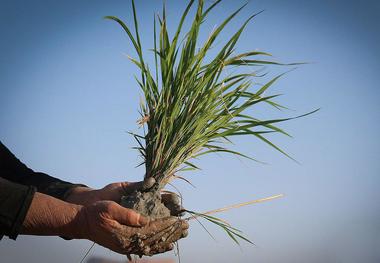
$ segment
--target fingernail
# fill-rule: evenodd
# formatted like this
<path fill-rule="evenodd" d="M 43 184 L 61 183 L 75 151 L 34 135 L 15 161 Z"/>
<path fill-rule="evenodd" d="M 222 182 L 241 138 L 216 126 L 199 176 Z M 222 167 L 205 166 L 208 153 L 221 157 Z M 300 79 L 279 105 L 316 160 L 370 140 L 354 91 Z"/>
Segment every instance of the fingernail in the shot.
<path fill-rule="evenodd" d="M 183 230 L 182 237 L 183 238 L 184 238 L 188 236 L 188 232 L 186 229 L 184 232 Z"/>
<path fill-rule="evenodd" d="M 140 215 L 140 217 L 138 221 L 138 223 L 142 226 L 144 226 L 149 223 L 149 219 L 147 217 Z"/>
<path fill-rule="evenodd" d="M 155 184 L 156 180 L 152 177 L 145 179 L 143 183 L 143 189 L 148 189 L 152 187 Z"/>
<path fill-rule="evenodd" d="M 185 230 L 189 228 L 189 223 L 185 221 L 183 221 L 182 224 L 182 228 Z"/>
<path fill-rule="evenodd" d="M 177 195 L 173 194 L 171 196 L 172 201 L 174 205 L 178 205 L 179 206 L 181 202 L 181 201 Z"/>

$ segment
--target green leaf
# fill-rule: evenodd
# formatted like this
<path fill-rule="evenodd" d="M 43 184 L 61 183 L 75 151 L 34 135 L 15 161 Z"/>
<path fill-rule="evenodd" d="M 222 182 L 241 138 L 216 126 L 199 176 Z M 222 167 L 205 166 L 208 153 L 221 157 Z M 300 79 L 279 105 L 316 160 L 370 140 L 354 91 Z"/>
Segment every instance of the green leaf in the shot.
<path fill-rule="evenodd" d="M 267 91 L 288 71 L 270 78 L 264 82 L 269 74 L 261 72 L 265 67 L 298 65 L 303 63 L 283 63 L 272 60 L 271 54 L 263 51 L 249 50 L 237 53 L 237 44 L 248 25 L 260 12 L 247 17 L 241 26 L 235 29 L 231 36 L 221 35 L 234 19 L 241 15 L 244 5 L 227 15 L 203 43 L 199 43 L 199 36 L 205 20 L 221 1 L 216 1 L 208 5 L 204 0 L 189 0 L 179 19 L 178 24 L 174 26 L 173 34 L 169 31 L 165 5 L 163 5 L 162 16 L 153 17 L 153 47 L 154 65 L 153 72 L 145 60 L 140 35 L 139 20 L 134 0 L 132 3 L 133 20 L 134 26 L 133 31 L 119 18 L 110 15 L 104 18 L 117 22 L 126 33 L 138 56 L 129 60 L 140 70 L 141 77 L 135 79 L 143 93 L 143 98 L 140 103 L 140 114 L 143 119 L 140 123 L 143 127 L 143 136 L 134 136 L 137 142 L 137 149 L 142 156 L 146 169 L 146 176 L 153 176 L 162 188 L 178 171 L 195 170 L 201 169 L 192 163 L 192 159 L 211 153 L 227 153 L 257 161 L 245 153 L 231 149 L 232 139 L 243 135 L 263 142 L 292 159 L 286 152 L 268 138 L 269 133 L 276 133 L 291 136 L 276 124 L 311 114 L 315 111 L 292 118 L 286 117 L 268 118 L 266 114 L 267 107 L 260 107 L 260 105 L 270 105 L 269 110 L 286 109 L 277 102 L 279 95 L 266 95 Z M 213 218 L 206 217 L 210 220 L 228 230 L 230 234 L 239 239 L 232 228 Z M 189 16 L 193 7 L 194 17 Z M 259 68 L 252 72 L 252 66 Z M 282 114 L 286 111 L 275 111 Z M 257 83 L 265 83 L 262 87 Z"/>

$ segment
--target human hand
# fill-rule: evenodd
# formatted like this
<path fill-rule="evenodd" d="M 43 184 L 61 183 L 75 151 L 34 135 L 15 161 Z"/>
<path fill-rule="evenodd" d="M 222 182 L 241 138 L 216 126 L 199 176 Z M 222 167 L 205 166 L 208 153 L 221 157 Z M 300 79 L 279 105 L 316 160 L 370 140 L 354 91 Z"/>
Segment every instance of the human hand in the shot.
<path fill-rule="evenodd" d="M 111 183 L 100 189 L 94 189 L 87 187 L 76 187 L 71 190 L 65 200 L 66 201 L 74 204 L 85 205 L 89 205 L 94 203 L 98 201 L 105 201 L 103 200 L 113 201 L 119 203 L 123 195 L 127 195 L 132 193 L 135 191 L 140 191 L 151 188 L 155 182 L 154 180 L 145 180 L 147 181 L 133 182 L 123 182 Z M 173 193 L 163 193 L 162 196 L 162 201 L 166 207 L 170 210 L 172 216 L 176 216 L 180 215 L 183 209 L 180 204 L 180 201 L 177 195 Z"/>
<path fill-rule="evenodd" d="M 151 221 L 132 210 L 123 207 L 112 201 L 99 201 L 90 205 L 82 207 L 76 219 L 77 233 L 73 238 L 82 238 L 91 240 L 120 254 L 152 255 L 173 249 L 173 243 L 179 239 L 187 235 L 188 223 L 175 217 L 170 217 Z"/>
<path fill-rule="evenodd" d="M 83 205 L 89 205 L 98 201 L 106 200 L 115 202 L 119 203 L 122 196 L 127 195 L 131 193 L 136 190 L 143 190 L 143 182 L 118 182 L 116 183 L 111 183 L 100 189 L 94 189 L 87 187 L 76 187 L 71 190 L 65 200 L 67 202 Z"/>

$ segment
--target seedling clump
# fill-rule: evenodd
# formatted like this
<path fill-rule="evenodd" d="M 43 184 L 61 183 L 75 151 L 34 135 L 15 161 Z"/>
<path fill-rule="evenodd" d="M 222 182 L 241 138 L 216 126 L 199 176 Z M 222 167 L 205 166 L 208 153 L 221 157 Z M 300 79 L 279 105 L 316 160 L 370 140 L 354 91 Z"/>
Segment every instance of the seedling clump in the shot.
<path fill-rule="evenodd" d="M 169 217 L 170 212 L 162 203 L 161 192 L 168 183 L 175 179 L 188 180 L 178 175 L 182 172 L 199 169 L 191 160 L 206 154 L 223 152 L 254 160 L 245 154 L 230 149 L 227 143 L 232 137 L 246 135 L 260 140 L 284 154 L 288 155 L 265 136 L 270 133 L 288 134 L 274 124 L 292 119 L 260 119 L 252 115 L 263 109 L 257 105 L 266 104 L 278 109 L 284 108 L 273 100 L 280 95 L 266 95 L 266 91 L 284 74 L 276 76 L 263 85 L 253 80 L 264 77 L 258 73 L 263 66 L 278 65 L 295 65 L 293 64 L 283 64 L 270 60 L 271 55 L 265 52 L 257 51 L 236 52 L 235 47 L 241 35 L 248 24 L 257 14 L 248 17 L 237 31 L 226 39 L 220 39 L 220 34 L 231 21 L 238 16 L 245 5 L 233 12 L 212 31 L 204 43 L 199 43 L 199 32 L 207 16 L 221 1 L 215 1 L 206 8 L 203 0 L 198 0 L 195 9 L 195 14 L 188 29 L 183 33 L 183 26 L 195 1 L 191 0 L 184 11 L 172 37 L 168 35 L 165 5 L 161 15 L 154 15 L 153 57 L 154 61 L 154 71 L 146 62 L 140 39 L 138 20 L 134 1 L 132 0 L 133 20 L 134 25 L 133 30 L 120 19 L 113 16 L 104 17 L 118 23 L 126 33 L 137 54 L 136 58 L 128 57 L 140 70 L 141 76 L 136 80 L 142 91 L 144 100 L 140 105 L 141 118 L 138 122 L 144 129 L 144 134 L 131 133 L 138 143 L 136 148 L 142 156 L 146 171 L 144 178 L 146 185 L 143 191 L 137 191 L 130 195 L 123 197 L 121 204 L 153 218 Z M 211 216 L 203 215 L 203 218 L 219 225 L 236 241 L 236 237 L 243 238 L 237 230 Z M 194 216 L 202 216 L 202 214 L 188 211 Z M 223 42 L 222 46 L 215 45 L 219 41 Z M 214 55 L 210 55 L 211 48 Z"/>

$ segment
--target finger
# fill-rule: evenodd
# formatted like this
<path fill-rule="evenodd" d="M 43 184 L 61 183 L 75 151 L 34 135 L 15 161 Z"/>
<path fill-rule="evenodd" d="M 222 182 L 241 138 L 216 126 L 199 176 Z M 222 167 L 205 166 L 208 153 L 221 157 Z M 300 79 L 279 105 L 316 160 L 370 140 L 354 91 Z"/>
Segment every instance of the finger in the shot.
<path fill-rule="evenodd" d="M 146 178 L 143 183 L 143 189 L 141 190 L 147 190 L 153 187 L 156 182 L 155 178 L 151 177 L 147 178 Z"/>
<path fill-rule="evenodd" d="M 186 221 L 173 217 L 165 219 L 160 219 L 152 222 L 148 227 L 144 227 L 151 232 L 146 233 L 147 238 L 144 243 L 151 246 L 158 244 L 166 243 L 167 244 L 172 243 L 183 237 L 187 235 L 188 224 Z"/>
<path fill-rule="evenodd" d="M 153 255 L 161 253 L 166 253 L 164 252 L 170 251 L 174 249 L 174 245 L 172 243 L 166 244 L 166 243 L 164 244 L 160 243 L 162 244 L 153 245 L 155 246 L 150 247 L 149 251 L 149 255 Z"/>
<path fill-rule="evenodd" d="M 168 232 L 165 238 L 167 243 L 173 243 L 182 238 L 186 237 L 188 234 L 188 230 L 187 230 L 189 226 L 187 222 L 183 220 L 178 220 L 177 223 L 177 225 L 172 228 L 171 231 Z"/>
<path fill-rule="evenodd" d="M 187 230 L 189 226 L 187 222 L 183 220 L 179 220 L 178 223 L 178 225 L 172 229 L 172 231 L 168 234 L 166 238 L 168 243 L 173 243 L 182 238 L 184 238 L 188 236 L 188 230 Z"/>
<path fill-rule="evenodd" d="M 184 238 L 188 236 L 188 230 L 184 230 L 182 233 L 181 238 Z"/>
<path fill-rule="evenodd" d="M 163 243 L 159 244 L 156 244 L 151 246 L 147 245 L 146 245 L 142 248 L 134 248 L 134 254 L 139 255 L 140 259 L 143 255 L 148 256 L 152 256 L 156 254 L 163 253 L 174 249 L 174 245 L 170 243 Z"/>
<path fill-rule="evenodd" d="M 160 242 L 166 242 L 168 237 L 173 230 L 173 229 L 177 223 L 178 219 L 174 217 L 170 217 L 170 218 L 163 219 L 159 219 L 152 221 L 146 226 L 143 229 L 142 233 L 144 237 L 144 242 L 147 246 L 151 246 Z"/>
<path fill-rule="evenodd" d="M 171 205 L 173 206 L 168 205 L 167 207 L 170 211 L 171 216 L 177 216 L 181 217 L 184 216 L 185 212 L 185 210 L 182 206 L 178 205 Z"/>
<path fill-rule="evenodd" d="M 178 218 L 174 217 L 171 216 L 171 217 L 162 218 L 154 220 L 149 223 L 149 225 L 146 230 L 155 233 L 157 233 L 164 230 L 169 228 L 174 225 L 175 225 L 178 220 Z"/>
<path fill-rule="evenodd" d="M 175 217 L 169 217 L 171 218 L 159 219 L 151 222 L 143 228 L 139 229 L 134 229 L 135 235 L 130 246 L 131 250 L 133 254 L 142 255 L 152 255 L 165 252 L 173 249 L 173 243 L 179 239 L 187 235 L 187 231 L 188 225 L 185 221 L 176 219 Z"/>
<path fill-rule="evenodd" d="M 166 193 L 161 195 L 162 201 L 166 207 L 170 210 L 170 214 L 173 216 L 183 216 L 184 213 L 183 212 L 184 208 L 180 205 L 180 200 L 178 196 L 174 193 Z"/>
<path fill-rule="evenodd" d="M 155 180 L 153 177 L 151 177 L 144 180 L 145 181 L 133 182 L 120 182 L 122 194 L 130 194 L 134 192 L 135 191 L 141 191 L 149 189 L 154 185 L 156 181 Z"/>
<path fill-rule="evenodd" d="M 144 181 L 140 181 L 138 182 L 124 182 L 120 183 L 122 188 L 122 194 L 131 194 L 135 191 L 141 191 L 143 188 Z"/>
<path fill-rule="evenodd" d="M 178 205 L 180 204 L 180 200 L 177 194 L 173 193 L 165 193 L 161 195 L 162 201 L 165 205 L 168 203 L 170 203 Z"/>
<path fill-rule="evenodd" d="M 137 227 L 144 226 L 149 223 L 149 219 L 143 216 L 131 209 L 125 208 L 121 206 L 116 203 L 113 204 L 113 205 L 109 207 L 108 212 L 112 218 L 122 225 L 133 226 Z"/>

